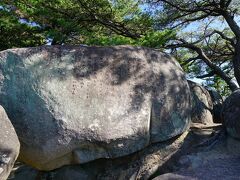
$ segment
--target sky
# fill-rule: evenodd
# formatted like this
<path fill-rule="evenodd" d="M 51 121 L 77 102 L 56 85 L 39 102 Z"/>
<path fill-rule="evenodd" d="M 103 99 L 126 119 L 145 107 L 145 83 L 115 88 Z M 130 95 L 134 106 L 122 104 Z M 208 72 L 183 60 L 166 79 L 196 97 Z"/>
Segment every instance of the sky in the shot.
<path fill-rule="evenodd" d="M 35 22 L 29 22 L 24 19 L 19 19 L 19 22 L 25 24 L 35 27 L 38 27 L 36 26 L 40 27 L 40 25 Z"/>
<path fill-rule="evenodd" d="M 192 23 L 187 26 L 184 30 L 186 32 L 195 32 L 200 30 L 201 32 L 202 30 L 201 26 L 202 24 L 203 23 L 207 24 L 208 22 L 208 20 L 204 20 L 206 21 L 194 22 Z M 226 22 L 227 21 L 214 20 L 216 21 L 213 21 L 209 27 L 212 28 L 217 28 L 219 30 L 223 30 L 227 27 L 229 27 Z M 239 26 L 240 26 L 240 16 L 239 16 L 235 18 L 236 21 Z"/>

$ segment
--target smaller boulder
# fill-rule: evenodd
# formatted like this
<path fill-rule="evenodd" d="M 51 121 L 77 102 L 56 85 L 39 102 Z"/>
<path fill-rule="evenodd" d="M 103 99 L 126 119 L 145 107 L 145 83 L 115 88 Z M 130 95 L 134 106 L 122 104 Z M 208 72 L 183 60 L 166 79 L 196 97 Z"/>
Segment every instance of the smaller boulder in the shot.
<path fill-rule="evenodd" d="M 223 124 L 226 129 L 227 133 L 232 137 L 240 139 L 240 89 L 239 89 L 235 91 L 228 97 L 227 97 L 223 104 L 222 114 Z"/>
<path fill-rule="evenodd" d="M 213 122 L 213 118 L 212 114 L 213 106 L 212 99 L 208 91 L 202 86 L 194 82 L 190 81 L 188 81 L 189 86 L 191 91 L 192 97 L 192 114 L 191 119 L 193 123 L 212 124 Z"/>
<path fill-rule="evenodd" d="M 213 118 L 213 122 L 216 123 L 222 123 L 221 114 L 222 109 L 223 105 L 223 100 L 221 95 L 214 89 L 208 89 L 208 91 L 211 97 L 213 105 L 213 113 L 212 111 Z"/>
<path fill-rule="evenodd" d="M 18 138 L 14 129 L 5 111 L 1 105 L 0 108 L 0 180 L 6 180 L 9 175 L 11 171 L 15 161 L 17 158 L 19 153 L 20 145 Z"/>

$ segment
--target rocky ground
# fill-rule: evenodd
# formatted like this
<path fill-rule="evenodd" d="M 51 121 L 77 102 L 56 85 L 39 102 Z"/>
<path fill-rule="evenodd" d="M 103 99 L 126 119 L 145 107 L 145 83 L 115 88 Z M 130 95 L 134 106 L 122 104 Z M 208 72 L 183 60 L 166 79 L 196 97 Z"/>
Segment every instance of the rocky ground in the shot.
<path fill-rule="evenodd" d="M 229 137 L 225 137 L 218 141 L 216 145 L 212 147 L 208 146 L 199 147 L 192 151 L 188 152 L 182 156 L 180 156 L 175 162 L 173 159 L 174 165 L 172 162 L 168 164 L 168 168 L 164 169 L 164 171 L 158 174 L 153 180 L 178 179 L 192 179 L 207 180 L 218 179 L 229 180 L 240 179 L 240 141 Z M 212 130 L 212 128 L 204 128 L 200 130 L 200 134 L 201 133 L 207 130 Z"/>
<path fill-rule="evenodd" d="M 213 146 L 209 146 L 205 144 L 202 146 L 197 146 L 201 143 L 212 137 L 217 132 L 221 129 L 221 125 L 212 125 L 206 126 L 198 124 L 193 124 L 189 131 L 177 138 L 167 142 L 154 144 L 137 153 L 135 153 L 126 157 L 110 160 L 103 159 L 84 165 L 68 166 L 49 172 L 41 172 L 20 163 L 16 163 L 15 167 L 9 179 L 14 180 L 33 180 L 37 179 L 42 180 L 55 180 L 62 179 L 66 180 L 89 179 L 153 179 L 157 180 L 172 179 L 199 179 L 203 180 L 222 179 L 240 179 L 240 141 L 229 137 L 223 137 Z"/>

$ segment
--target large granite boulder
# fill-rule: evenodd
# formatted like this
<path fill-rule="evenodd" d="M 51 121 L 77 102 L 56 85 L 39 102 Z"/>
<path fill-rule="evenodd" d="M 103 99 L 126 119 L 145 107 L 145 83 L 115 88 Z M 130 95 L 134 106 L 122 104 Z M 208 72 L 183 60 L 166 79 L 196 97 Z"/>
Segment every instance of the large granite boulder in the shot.
<path fill-rule="evenodd" d="M 223 104 L 222 114 L 223 124 L 228 134 L 233 137 L 236 138 L 240 139 L 240 89 L 239 89 L 235 91 L 228 97 L 227 97 Z"/>
<path fill-rule="evenodd" d="M 191 117 L 192 122 L 197 123 L 208 124 L 212 124 L 213 122 L 213 114 L 212 116 L 213 106 L 212 99 L 207 89 L 206 89 L 202 86 L 196 83 L 189 80 L 188 83 L 191 91 L 192 97 L 193 106 L 192 109 L 192 119 Z"/>
<path fill-rule="evenodd" d="M 63 46 L 44 46 L 44 47 L 7 50 L 0 53 L 0 103 L 4 105 L 14 125 L 22 144 L 20 156 L 21 160 L 41 170 L 51 170 L 67 164 L 79 164 L 102 158 L 113 158 L 123 156 L 138 151 L 153 142 L 159 142 L 167 140 L 184 132 L 188 128 L 190 117 L 190 91 L 182 69 L 172 58 L 156 50 L 145 48 L 125 46 L 107 47 Z"/>
<path fill-rule="evenodd" d="M 1 105 L 0 108 L 0 179 L 3 180 L 7 179 L 11 171 L 15 161 L 17 158 L 19 154 L 20 144 L 18 138 L 14 129 L 5 111 Z"/>

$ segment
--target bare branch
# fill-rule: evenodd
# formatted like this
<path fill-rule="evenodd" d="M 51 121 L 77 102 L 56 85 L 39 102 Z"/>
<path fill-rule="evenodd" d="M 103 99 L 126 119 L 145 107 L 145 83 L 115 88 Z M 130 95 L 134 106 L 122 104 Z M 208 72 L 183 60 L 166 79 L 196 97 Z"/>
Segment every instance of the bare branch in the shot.
<path fill-rule="evenodd" d="M 214 64 L 210 59 L 204 52 L 201 48 L 196 46 L 196 45 L 188 43 L 188 42 L 182 39 L 179 39 L 180 43 L 177 44 L 167 45 L 166 48 L 177 48 L 182 47 L 190 49 L 194 51 L 198 54 L 199 58 L 199 59 L 203 60 L 206 65 L 210 68 L 220 77 L 228 84 L 229 88 L 233 91 L 237 89 L 238 88 L 236 84 L 231 80 L 232 78 L 228 76 L 225 72 L 221 70 L 221 68 Z"/>
<path fill-rule="evenodd" d="M 181 63 L 181 66 L 184 66 L 199 59 L 200 59 L 198 55 L 197 57 L 190 58 L 185 61 Z"/>
<path fill-rule="evenodd" d="M 200 78 L 201 79 L 214 76 L 216 74 L 214 73 L 216 72 L 212 71 L 208 73 L 203 75 L 198 76 L 195 78 Z"/>
<path fill-rule="evenodd" d="M 230 38 L 226 36 L 223 32 L 216 30 L 213 31 L 213 32 L 218 34 L 224 39 L 230 42 L 233 47 L 235 46 L 235 43 L 233 38 Z"/>
<path fill-rule="evenodd" d="M 226 7 L 230 7 L 228 6 L 231 4 L 232 0 L 228 0 L 226 3 Z"/>
<path fill-rule="evenodd" d="M 224 11 L 223 13 L 222 11 L 222 15 L 225 19 L 231 29 L 235 35 L 238 42 L 239 40 L 240 42 L 240 28 L 237 23 L 234 19 L 234 15 L 233 17 L 228 11 Z"/>

